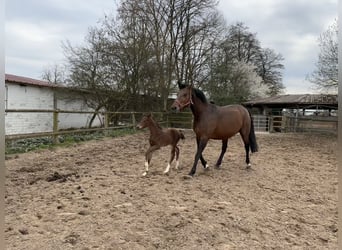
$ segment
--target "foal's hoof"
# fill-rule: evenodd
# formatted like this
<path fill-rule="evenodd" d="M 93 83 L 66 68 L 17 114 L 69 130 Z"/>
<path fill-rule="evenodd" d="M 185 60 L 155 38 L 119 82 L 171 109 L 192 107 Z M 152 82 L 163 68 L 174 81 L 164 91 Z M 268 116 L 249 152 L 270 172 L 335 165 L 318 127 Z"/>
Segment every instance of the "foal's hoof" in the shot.
<path fill-rule="evenodd" d="M 142 176 L 146 176 L 147 174 L 147 172 L 144 172 L 142 175 Z"/>

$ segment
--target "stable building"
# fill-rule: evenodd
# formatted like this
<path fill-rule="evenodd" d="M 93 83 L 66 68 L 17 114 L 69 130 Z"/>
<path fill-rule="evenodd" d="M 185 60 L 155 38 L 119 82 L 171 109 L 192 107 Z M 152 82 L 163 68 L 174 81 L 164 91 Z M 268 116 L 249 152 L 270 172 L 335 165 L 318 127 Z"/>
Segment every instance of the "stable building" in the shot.
<path fill-rule="evenodd" d="M 337 95 L 319 94 L 297 94 L 291 95 L 289 94 L 254 100 L 243 103 L 243 105 L 250 109 L 254 116 L 258 128 L 262 131 L 279 132 L 315 131 L 332 131 L 337 133 L 337 120 L 338 100 Z"/>

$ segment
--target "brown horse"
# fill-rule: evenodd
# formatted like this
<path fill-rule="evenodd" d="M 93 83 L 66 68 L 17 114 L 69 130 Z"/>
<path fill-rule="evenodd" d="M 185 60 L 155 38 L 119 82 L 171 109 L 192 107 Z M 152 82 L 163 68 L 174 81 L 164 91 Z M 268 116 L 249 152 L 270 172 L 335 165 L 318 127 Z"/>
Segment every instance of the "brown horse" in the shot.
<path fill-rule="evenodd" d="M 248 110 L 244 107 L 240 105 L 217 106 L 212 103 L 208 102 L 205 96 L 201 90 L 194 88 L 191 84 L 190 86 L 178 83 L 180 90 L 176 99 L 170 108 L 176 111 L 180 111 L 189 106 L 194 116 L 193 129 L 196 135 L 197 145 L 197 150 L 192 168 L 189 174 L 191 177 L 195 174 L 198 161 L 200 159 L 204 169 L 208 167 L 207 162 L 203 159 L 202 153 L 206 146 L 209 139 L 218 139 L 222 140 L 222 146 L 221 153 L 216 163 L 216 167 L 219 168 L 221 164 L 224 155 L 227 149 L 228 139 L 239 132 L 245 145 L 246 159 L 247 168 L 251 167 L 249 156 L 249 149 L 253 152 L 257 152 L 258 148 L 254 131 L 254 127 L 252 118 Z"/>
<path fill-rule="evenodd" d="M 158 123 L 154 121 L 151 114 L 147 114 L 149 115 L 145 115 L 137 126 L 138 128 L 142 129 L 148 127 L 150 131 L 150 136 L 149 141 L 150 145 L 149 149 L 145 152 L 145 171 L 143 174 L 144 177 L 147 174 L 151 160 L 153 152 L 165 146 L 171 145 L 171 156 L 167 166 L 164 172 L 165 175 L 169 172 L 170 166 L 176 154 L 176 164 L 175 168 L 178 169 L 179 163 L 179 149 L 177 145 L 180 139 L 184 139 L 185 138 L 182 132 L 178 130 L 170 128 L 171 129 L 162 129 Z"/>

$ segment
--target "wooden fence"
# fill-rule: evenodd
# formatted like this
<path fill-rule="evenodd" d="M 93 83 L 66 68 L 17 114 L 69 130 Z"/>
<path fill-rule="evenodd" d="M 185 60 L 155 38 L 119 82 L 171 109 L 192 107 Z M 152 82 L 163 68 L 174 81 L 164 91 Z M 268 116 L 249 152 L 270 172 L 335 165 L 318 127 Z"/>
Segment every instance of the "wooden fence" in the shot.
<path fill-rule="evenodd" d="M 52 119 L 53 119 L 51 131 L 46 132 L 17 134 L 6 135 L 5 138 L 7 141 L 12 140 L 41 137 L 52 137 L 54 143 L 58 143 L 58 136 L 62 135 L 71 134 L 100 131 L 108 131 L 118 129 L 128 128 L 135 129 L 137 124 L 143 116 L 144 112 L 110 112 L 78 111 L 58 110 L 50 109 L 6 109 L 5 113 L 53 113 Z M 79 114 L 92 114 L 101 115 L 103 119 L 103 127 L 80 128 L 68 129 L 60 130 L 58 124 L 60 113 Z M 151 112 L 156 121 L 163 126 L 171 127 L 191 128 L 192 120 L 192 114 L 189 112 L 175 114 L 163 112 Z"/>
<path fill-rule="evenodd" d="M 110 112 L 78 111 L 58 110 L 48 109 L 44 110 L 40 109 L 8 109 L 4 112 L 33 113 L 53 113 L 53 125 L 51 131 L 47 132 L 36 133 L 18 134 L 6 135 L 5 140 L 12 140 L 51 136 L 54 143 L 58 143 L 58 136 L 62 135 L 88 132 L 103 131 L 108 131 L 117 129 L 128 128 L 134 129 L 144 113 L 142 112 Z M 277 116 L 253 115 L 255 130 L 265 132 L 310 132 L 314 131 L 321 132 L 330 132 L 337 133 L 338 121 L 337 117 L 301 117 Z M 59 113 L 88 114 L 97 114 L 103 116 L 103 127 L 79 128 L 63 130 L 59 129 L 58 123 Z M 166 112 L 151 112 L 155 120 L 163 126 L 165 127 L 186 128 L 191 129 L 193 118 L 191 112 L 172 113 Z"/>

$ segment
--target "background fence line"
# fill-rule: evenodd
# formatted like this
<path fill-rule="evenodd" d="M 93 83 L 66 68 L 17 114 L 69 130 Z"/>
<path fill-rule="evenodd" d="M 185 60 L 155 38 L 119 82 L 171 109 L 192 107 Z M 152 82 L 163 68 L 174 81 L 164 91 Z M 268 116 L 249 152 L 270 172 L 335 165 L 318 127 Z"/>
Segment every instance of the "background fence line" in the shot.
<path fill-rule="evenodd" d="M 133 111 L 129 112 L 115 112 L 93 111 L 79 111 L 71 110 L 49 109 L 5 109 L 6 113 L 53 113 L 53 119 L 51 131 L 38 133 L 14 134 L 4 136 L 6 140 L 13 140 L 40 137 L 51 136 L 54 143 L 58 143 L 58 136 L 61 135 L 100 131 L 107 131 L 128 128 L 135 129 L 137 124 L 145 112 L 137 112 Z M 255 130 L 263 132 L 311 132 L 315 131 L 320 132 L 328 132 L 337 133 L 338 121 L 337 117 L 297 117 L 285 115 L 270 116 L 264 115 L 253 115 Z M 58 119 L 60 113 L 81 114 L 91 114 L 102 115 L 103 123 L 102 127 L 81 128 L 59 129 L 59 123 Z M 172 113 L 168 112 L 150 112 L 158 123 L 166 127 L 174 127 L 178 128 L 191 129 L 193 117 L 191 112 Z"/>

